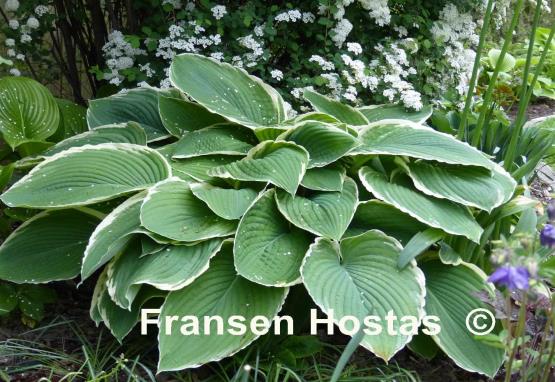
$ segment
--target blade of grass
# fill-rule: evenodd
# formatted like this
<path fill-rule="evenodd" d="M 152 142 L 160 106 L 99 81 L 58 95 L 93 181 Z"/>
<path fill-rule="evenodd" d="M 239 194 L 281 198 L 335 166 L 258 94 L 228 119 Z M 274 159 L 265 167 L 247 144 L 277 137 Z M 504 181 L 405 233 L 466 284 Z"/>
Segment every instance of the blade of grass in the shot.
<path fill-rule="evenodd" d="M 510 45 L 511 45 L 513 33 L 516 27 L 524 4 L 524 0 L 517 0 L 517 1 L 511 21 L 507 30 L 504 36 L 504 42 L 502 46 L 501 51 L 494 69 L 494 71 L 491 77 L 486 91 L 476 127 L 472 135 L 472 145 L 476 147 L 481 140 L 481 136 L 485 120 L 489 105 L 491 104 L 496 82 L 506 54 Z"/>
<path fill-rule="evenodd" d="M 478 45 L 472 71 L 471 77 L 468 88 L 464 108 L 459 125 L 457 137 L 460 140 L 464 140 L 466 133 L 466 124 L 471 105 L 480 66 L 480 60 L 482 52 L 484 48 L 485 41 L 489 30 L 489 26 L 493 9 L 494 0 L 488 0 L 482 26 L 480 33 Z"/>

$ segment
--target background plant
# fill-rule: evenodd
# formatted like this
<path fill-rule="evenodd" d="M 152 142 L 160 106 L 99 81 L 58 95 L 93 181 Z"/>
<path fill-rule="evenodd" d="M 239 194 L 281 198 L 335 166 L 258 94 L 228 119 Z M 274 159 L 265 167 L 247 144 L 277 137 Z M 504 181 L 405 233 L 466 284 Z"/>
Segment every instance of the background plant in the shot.
<path fill-rule="evenodd" d="M 36 73 L 51 68 L 53 60 L 71 88 L 76 101 L 82 103 L 84 95 L 101 95 L 142 84 L 169 87 L 168 72 L 169 64 L 176 54 L 187 52 L 201 53 L 246 69 L 277 88 L 290 104 L 308 106 L 301 97 L 301 90 L 309 86 L 340 101 L 361 105 L 370 103 L 399 102 L 410 108 L 418 109 L 431 100 L 440 100 L 447 96 L 460 106 L 470 77 L 484 6 L 480 1 L 457 2 L 409 0 L 381 1 L 304 1 L 296 4 L 277 2 L 273 3 L 250 1 L 244 3 L 200 1 L 196 2 L 147 0 L 143 1 L 98 3 L 85 1 L 70 7 L 65 1 L 41 2 L 33 0 L 19 6 L 17 0 L 5 4 L 5 55 L 15 66 L 3 66 L 14 73 Z M 510 2 L 500 2 L 495 9 L 495 19 L 491 27 L 499 28 L 504 24 Z M 107 83 L 113 84 L 112 88 L 101 85 Z"/>

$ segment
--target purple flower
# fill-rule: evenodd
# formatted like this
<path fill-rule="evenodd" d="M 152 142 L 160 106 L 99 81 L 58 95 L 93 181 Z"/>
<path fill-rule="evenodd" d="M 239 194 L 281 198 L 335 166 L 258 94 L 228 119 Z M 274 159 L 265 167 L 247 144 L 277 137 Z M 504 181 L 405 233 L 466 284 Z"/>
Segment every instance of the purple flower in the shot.
<path fill-rule="evenodd" d="M 555 248 L 555 228 L 554 226 L 550 224 L 546 224 L 542 230 L 540 234 L 540 241 L 541 245 L 553 248 L 554 246 Z"/>
<path fill-rule="evenodd" d="M 547 209 L 547 214 L 550 221 L 554 221 L 555 219 L 555 202 L 552 201 L 548 204 Z"/>
<path fill-rule="evenodd" d="M 517 267 L 508 265 L 508 266 L 499 267 L 487 280 L 498 285 L 506 286 L 509 290 L 513 291 L 518 290 L 524 290 L 528 289 L 529 285 L 529 272 L 527 268 L 522 266 L 517 266 Z"/>

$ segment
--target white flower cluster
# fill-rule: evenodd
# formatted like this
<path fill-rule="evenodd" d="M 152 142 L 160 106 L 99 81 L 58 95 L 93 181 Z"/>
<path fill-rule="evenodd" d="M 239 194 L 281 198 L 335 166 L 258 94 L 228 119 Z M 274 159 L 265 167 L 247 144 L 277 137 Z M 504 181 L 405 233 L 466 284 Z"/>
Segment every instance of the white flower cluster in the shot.
<path fill-rule="evenodd" d="M 223 5 L 217 5 L 213 7 L 212 6 L 211 11 L 212 13 L 214 18 L 217 20 L 221 19 L 227 12 L 226 7 Z"/>
<path fill-rule="evenodd" d="M 237 40 L 241 46 L 250 50 L 250 52 L 244 54 L 243 57 L 238 60 L 236 60 L 238 65 L 236 66 L 243 66 L 243 64 L 248 67 L 252 67 L 258 64 L 259 59 L 264 53 L 263 46 L 263 42 L 258 40 L 251 34 L 243 37 L 238 38 Z"/>
<path fill-rule="evenodd" d="M 45 5 L 39 5 L 37 6 L 36 6 L 34 11 L 37 16 L 37 17 L 41 17 L 47 14 L 48 14 L 52 13 L 49 7 Z"/>
<path fill-rule="evenodd" d="M 277 80 L 277 81 L 281 81 L 283 78 L 283 72 L 281 70 L 275 69 L 270 72 L 271 77 Z"/>
<path fill-rule="evenodd" d="M 108 35 L 108 42 L 102 47 L 107 66 L 112 72 L 105 74 L 104 78 L 114 85 L 120 85 L 124 78 L 119 72 L 121 70 L 133 67 L 136 56 L 147 54 L 143 49 L 135 48 L 126 40 L 122 32 L 115 30 Z"/>
<path fill-rule="evenodd" d="M 381 53 L 384 61 L 374 60 L 370 63 L 370 68 L 380 75 L 385 88 L 381 94 L 392 102 L 399 98 L 406 107 L 416 110 L 420 110 L 423 106 L 420 93 L 415 90 L 413 86 L 408 80 L 409 76 L 416 74 L 416 70 L 411 67 L 405 50 L 397 43 L 392 43 L 386 47 L 379 44 L 375 49 Z"/>
<path fill-rule="evenodd" d="M 318 55 L 313 55 L 309 58 L 309 62 L 314 62 L 318 64 L 324 71 L 331 71 L 335 69 L 335 65 L 331 62 L 326 60 L 322 57 Z"/>
<path fill-rule="evenodd" d="M 9 12 L 16 12 L 19 8 L 20 4 L 18 0 L 6 0 L 5 5 L 5 10 Z"/>
<path fill-rule="evenodd" d="M 167 61 L 171 61 L 175 56 L 177 54 L 181 52 L 200 52 L 201 50 L 211 46 L 218 46 L 221 42 L 221 37 L 219 34 L 204 36 L 205 28 L 200 26 L 194 21 L 190 21 L 189 23 L 184 23 L 172 25 L 169 28 L 169 35 L 165 38 L 160 39 L 158 42 L 158 47 L 155 55 L 162 58 Z"/>
<path fill-rule="evenodd" d="M 293 23 L 302 18 L 302 14 L 299 10 L 295 9 L 287 11 L 277 14 L 274 19 L 277 23 L 281 22 L 293 22 Z"/>
<path fill-rule="evenodd" d="M 391 20 L 391 15 L 390 10 L 388 6 L 388 0 L 359 0 L 361 5 L 364 9 L 368 10 L 370 17 L 374 19 L 377 25 L 382 26 L 388 25 Z"/>
<path fill-rule="evenodd" d="M 432 25 L 431 32 L 437 43 L 445 46 L 443 56 L 452 70 L 444 71 L 442 78 L 437 80 L 437 85 L 443 92 L 450 86 L 454 86 L 460 95 L 464 95 L 467 91 L 474 61 L 475 53 L 471 48 L 478 43 L 479 37 L 476 31 L 477 25 L 473 20 L 472 15 L 465 13 L 460 13 L 454 4 L 448 2 L 440 13 L 439 20 Z"/>
<path fill-rule="evenodd" d="M 343 18 L 338 21 L 336 25 L 332 30 L 332 39 L 337 47 L 341 47 L 347 38 L 347 37 L 353 28 L 352 24 L 347 18 Z"/>
<path fill-rule="evenodd" d="M 296 9 L 291 10 L 282 12 L 278 14 L 273 19 L 278 23 L 284 22 L 287 23 L 289 22 L 294 23 L 300 20 L 304 23 L 313 23 L 315 20 L 315 15 L 310 12 L 302 12 Z"/>
<path fill-rule="evenodd" d="M 359 55 L 362 54 L 362 48 L 360 44 L 358 43 L 354 43 L 351 42 L 347 43 L 347 50 L 355 55 Z"/>

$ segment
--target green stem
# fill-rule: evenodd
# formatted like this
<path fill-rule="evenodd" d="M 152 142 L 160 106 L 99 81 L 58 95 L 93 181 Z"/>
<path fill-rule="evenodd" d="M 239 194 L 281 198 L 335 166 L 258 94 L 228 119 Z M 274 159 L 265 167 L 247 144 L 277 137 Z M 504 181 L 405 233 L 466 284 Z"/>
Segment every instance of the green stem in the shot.
<path fill-rule="evenodd" d="M 525 294 L 521 302 L 521 306 L 519 312 L 518 322 L 514 338 L 515 338 L 514 343 L 506 368 L 505 382 L 510 382 L 511 378 L 512 365 L 519 347 L 519 341 L 523 331 L 526 317 L 527 294 Z M 524 337 L 523 342 L 524 344 Z"/>
<path fill-rule="evenodd" d="M 551 327 L 551 320 L 547 320 L 545 324 L 545 327 L 541 337 L 541 341 L 538 353 L 539 355 L 539 359 L 538 364 L 535 369 L 534 372 L 532 379 L 533 382 L 537 382 L 540 377 L 539 371 L 541 370 L 542 360 L 542 355 L 545 349 L 547 343 L 549 342 L 548 339 L 550 333 Z M 549 313 L 551 314 L 551 310 Z"/>
<path fill-rule="evenodd" d="M 480 32 L 479 41 L 474 62 L 470 81 L 466 96 L 464 109 L 460 121 L 457 137 L 460 141 L 464 138 L 466 131 L 466 124 L 471 105 L 475 87 L 476 85 L 480 63 L 481 54 L 483 50 L 486 38 L 488 32 L 493 8 L 494 0 L 488 0 L 488 2 L 484 16 L 482 28 Z"/>
<path fill-rule="evenodd" d="M 513 33 L 518 22 L 523 5 L 524 0 L 518 0 L 509 27 L 506 32 L 504 38 L 504 42 L 493 73 L 490 79 L 484 98 L 478 121 L 472 138 L 472 145 L 476 147 L 481 138 L 481 133 L 483 129 L 484 123 L 488 108 L 491 102 L 499 73 L 505 56 L 511 43 Z"/>
<path fill-rule="evenodd" d="M 522 85 L 517 116 L 515 121 L 508 148 L 504 160 L 504 166 L 509 172 L 513 168 L 516 149 L 517 144 L 526 115 L 526 110 L 530 100 L 528 95 L 535 85 L 534 80 L 528 85 L 531 63 L 533 56 L 534 45 L 536 30 L 538 25 L 541 12 L 542 3 L 538 1 L 536 6 L 530 35 L 525 67 L 523 72 Z M 534 78 L 542 70 L 539 64 L 535 70 Z M 549 50 L 547 44 L 543 51 Z"/>
<path fill-rule="evenodd" d="M 548 378 L 550 373 L 551 365 L 553 358 L 555 354 L 555 339 L 553 339 L 552 342 L 550 352 L 543 371 L 542 375 L 541 382 L 546 382 Z M 552 296 L 552 303 L 551 307 L 552 307 L 550 314 L 551 314 L 551 323 L 553 328 L 555 328 L 555 300 Z"/>

